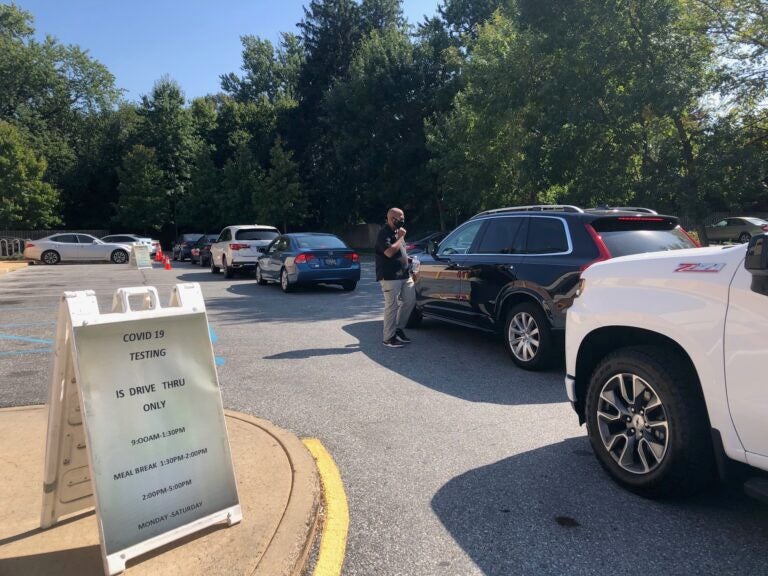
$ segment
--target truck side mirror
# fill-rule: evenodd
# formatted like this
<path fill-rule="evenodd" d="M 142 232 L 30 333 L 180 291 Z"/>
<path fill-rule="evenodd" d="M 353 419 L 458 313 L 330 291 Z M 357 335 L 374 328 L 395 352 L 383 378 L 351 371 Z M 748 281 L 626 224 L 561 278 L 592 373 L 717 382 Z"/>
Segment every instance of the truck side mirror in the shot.
<path fill-rule="evenodd" d="M 754 276 L 768 276 L 768 234 L 761 234 L 751 238 L 748 247 L 745 262 L 745 268 Z"/>

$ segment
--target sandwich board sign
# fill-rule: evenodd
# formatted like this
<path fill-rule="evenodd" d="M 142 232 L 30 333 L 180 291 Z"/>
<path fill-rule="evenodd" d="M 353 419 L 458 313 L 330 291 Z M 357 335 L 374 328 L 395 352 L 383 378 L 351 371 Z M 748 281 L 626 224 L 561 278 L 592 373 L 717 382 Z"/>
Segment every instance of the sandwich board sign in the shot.
<path fill-rule="evenodd" d="M 136 243 L 132 246 L 130 257 L 130 263 L 136 266 L 137 269 L 152 268 L 152 262 L 150 257 L 149 248 L 146 244 Z"/>
<path fill-rule="evenodd" d="M 121 288 L 115 293 L 111 313 L 100 314 L 94 291 L 64 292 L 59 309 L 53 376 L 49 393 L 49 410 L 41 528 L 48 528 L 72 513 L 95 506 L 105 573 L 112 575 L 124 571 L 126 561 L 216 523 L 226 522 L 231 526 L 242 518 L 204 302 L 199 284 L 176 284 L 168 307 L 161 307 L 155 287 Z"/>

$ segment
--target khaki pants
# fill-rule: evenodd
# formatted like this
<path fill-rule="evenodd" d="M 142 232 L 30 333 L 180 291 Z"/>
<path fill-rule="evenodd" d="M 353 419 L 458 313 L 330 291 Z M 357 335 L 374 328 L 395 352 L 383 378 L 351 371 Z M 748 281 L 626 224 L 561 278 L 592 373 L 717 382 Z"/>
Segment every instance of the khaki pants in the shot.
<path fill-rule="evenodd" d="M 413 310 L 416 298 L 413 278 L 409 278 L 401 280 L 381 280 L 380 282 L 384 298 L 384 320 L 383 337 L 385 341 L 390 339 L 395 336 L 396 329 L 404 329 Z"/>

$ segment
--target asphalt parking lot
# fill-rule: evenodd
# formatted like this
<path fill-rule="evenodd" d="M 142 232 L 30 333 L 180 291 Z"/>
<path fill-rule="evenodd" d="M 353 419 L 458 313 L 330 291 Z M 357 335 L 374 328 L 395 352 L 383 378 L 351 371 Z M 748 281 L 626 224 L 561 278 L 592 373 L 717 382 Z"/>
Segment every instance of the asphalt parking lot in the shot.
<path fill-rule="evenodd" d="M 58 299 L 64 290 L 94 289 L 103 312 L 109 311 L 115 288 L 142 285 L 157 286 L 163 305 L 176 282 L 200 282 L 206 300 L 225 407 L 267 419 L 301 437 L 318 437 L 332 454 L 341 471 L 349 501 L 351 522 L 344 575 L 578 575 L 620 573 L 626 575 L 765 574 L 768 556 L 768 507 L 743 496 L 737 487 L 726 487 L 689 501 L 665 503 L 647 501 L 621 490 L 602 472 L 565 397 L 562 367 L 541 374 L 517 370 L 495 338 L 432 322 L 408 333 L 415 342 L 402 349 L 387 349 L 381 345 L 382 298 L 368 258 L 357 290 L 348 293 L 332 286 L 283 294 L 277 285 L 258 286 L 252 277 L 229 280 L 188 263 L 174 264 L 174 270 L 135 270 L 124 264 L 34 266 L 0 277 L 0 407 L 45 403 L 49 383 Z"/>

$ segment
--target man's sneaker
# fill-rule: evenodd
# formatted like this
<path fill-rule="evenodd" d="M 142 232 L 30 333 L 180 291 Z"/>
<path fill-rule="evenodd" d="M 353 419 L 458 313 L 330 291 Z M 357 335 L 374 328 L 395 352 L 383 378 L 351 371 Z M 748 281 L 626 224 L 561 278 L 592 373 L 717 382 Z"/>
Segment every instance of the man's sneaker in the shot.
<path fill-rule="evenodd" d="M 392 338 L 388 340 L 384 340 L 383 343 L 386 346 L 392 348 L 398 348 L 403 347 L 403 343 L 400 342 L 397 338 L 398 337 L 392 337 Z"/>
<path fill-rule="evenodd" d="M 410 343 L 411 343 L 411 339 L 407 337 L 402 329 L 397 329 L 394 338 L 401 343 L 405 344 Z"/>

